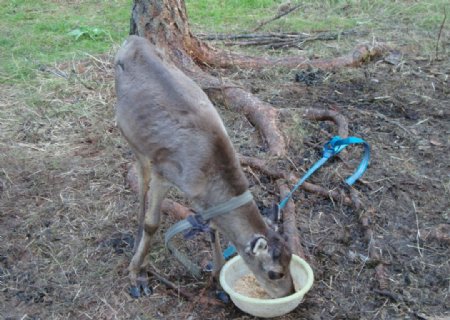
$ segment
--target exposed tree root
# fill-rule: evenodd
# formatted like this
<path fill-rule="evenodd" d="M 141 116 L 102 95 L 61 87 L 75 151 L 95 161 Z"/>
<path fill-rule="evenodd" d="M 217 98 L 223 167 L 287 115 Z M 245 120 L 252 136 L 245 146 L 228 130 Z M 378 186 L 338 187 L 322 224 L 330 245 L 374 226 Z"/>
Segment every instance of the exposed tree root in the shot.
<path fill-rule="evenodd" d="M 187 218 L 190 214 L 191 216 L 195 213 L 188 208 L 182 205 L 175 201 L 168 199 L 164 199 L 163 203 L 162 204 L 162 211 L 170 216 L 174 217 L 176 219 L 181 220 Z"/>
<path fill-rule="evenodd" d="M 371 208 L 365 210 L 362 202 L 356 190 L 350 187 L 350 192 L 353 203 L 354 208 L 359 217 L 360 222 L 362 226 L 366 240 L 368 245 L 368 249 L 369 255 L 370 260 L 376 263 L 375 270 L 375 275 L 379 285 L 379 289 L 384 292 L 389 289 L 389 284 L 387 272 L 382 259 L 381 250 L 377 245 L 376 241 L 373 235 L 373 232 L 370 221 L 373 221 L 373 217 L 375 209 Z"/>
<path fill-rule="evenodd" d="M 269 167 L 269 166 L 265 160 L 253 157 L 246 156 L 239 154 L 238 155 L 241 165 L 248 166 L 256 169 L 267 175 L 276 179 L 289 179 L 288 177 L 288 173 L 282 170 L 281 170 L 274 168 Z"/>
<path fill-rule="evenodd" d="M 348 138 L 348 123 L 345 117 L 341 114 L 335 111 L 331 110 L 315 109 L 308 108 L 303 111 L 302 116 L 307 119 L 311 120 L 320 121 L 333 121 L 337 125 L 338 129 L 338 135 L 342 138 Z"/>
<path fill-rule="evenodd" d="M 380 43 L 373 46 L 365 44 L 357 45 L 352 51 L 345 55 L 340 57 L 329 59 L 320 59 L 312 60 L 306 57 L 298 56 L 288 56 L 279 58 L 267 57 L 256 57 L 241 55 L 229 52 L 218 50 L 196 39 L 191 44 L 190 50 L 198 63 L 214 67 L 223 68 L 236 67 L 256 69 L 271 67 L 286 67 L 299 69 L 314 68 L 325 70 L 333 70 L 345 67 L 357 67 L 366 62 L 381 56 L 387 51 L 388 47 Z"/>
<path fill-rule="evenodd" d="M 283 232 L 286 236 L 288 240 L 288 244 L 292 252 L 305 260 L 305 255 L 302 247 L 299 235 L 299 231 L 297 228 L 295 212 L 296 213 L 294 201 L 290 199 L 282 211 L 283 215 Z M 280 197 L 282 198 L 286 197 L 290 190 L 280 179 L 277 183 L 280 191 Z"/>
<path fill-rule="evenodd" d="M 284 137 L 278 128 L 278 111 L 269 104 L 260 100 L 255 96 L 248 92 L 240 88 L 234 87 L 227 87 L 221 90 L 206 88 L 206 91 L 211 99 L 228 106 L 233 106 L 233 109 L 245 115 L 254 126 L 262 133 L 265 138 L 271 154 L 279 157 L 285 155 L 287 149 Z"/>
<path fill-rule="evenodd" d="M 255 168 L 267 175 L 276 179 L 284 179 L 289 181 L 292 183 L 296 183 L 299 179 L 299 177 L 293 173 L 289 173 L 285 171 L 273 168 L 270 167 L 264 160 L 256 158 L 239 155 L 239 157 L 241 164 Z M 308 182 L 304 182 L 300 188 L 304 190 L 309 192 L 318 194 L 324 197 L 333 199 L 334 201 L 341 202 L 347 205 L 352 205 L 352 200 L 348 197 L 335 190 L 328 190 L 324 188 L 314 184 Z"/>

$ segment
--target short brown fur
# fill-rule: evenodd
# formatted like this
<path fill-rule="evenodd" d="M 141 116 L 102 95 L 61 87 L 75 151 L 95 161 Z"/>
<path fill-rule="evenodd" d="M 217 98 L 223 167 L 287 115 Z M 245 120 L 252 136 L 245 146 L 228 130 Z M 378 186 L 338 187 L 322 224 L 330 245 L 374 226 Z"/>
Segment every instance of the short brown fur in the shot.
<path fill-rule="evenodd" d="M 137 158 L 140 189 L 140 204 L 139 225 L 134 255 L 129 267 L 131 281 L 135 284 L 149 249 L 151 237 L 156 231 L 160 222 L 161 203 L 170 187 L 175 186 L 187 195 L 192 201 L 197 210 L 202 210 L 215 206 L 245 192 L 248 188 L 248 182 L 241 168 L 233 147 L 218 113 L 205 94 L 195 83 L 172 64 L 164 59 L 164 55 L 144 38 L 130 36 L 118 52 L 115 58 L 117 103 L 116 118 L 117 124 Z M 268 228 L 255 203 L 251 202 L 226 214 L 213 219 L 212 224 L 229 238 L 263 287 L 274 297 L 284 296 L 292 292 L 293 288 L 291 276 L 288 270 L 291 254 L 283 239 Z M 213 246 L 215 273 L 216 277 L 223 263 L 217 237 Z M 149 205 L 146 210 L 145 200 L 150 182 Z M 280 279 L 270 279 L 269 275 L 281 275 Z"/>

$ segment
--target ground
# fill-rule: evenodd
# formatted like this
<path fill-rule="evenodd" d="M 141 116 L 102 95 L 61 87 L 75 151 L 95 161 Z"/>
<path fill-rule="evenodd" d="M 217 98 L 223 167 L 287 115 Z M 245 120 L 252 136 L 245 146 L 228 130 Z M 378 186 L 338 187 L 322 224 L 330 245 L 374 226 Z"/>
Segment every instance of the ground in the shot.
<path fill-rule="evenodd" d="M 315 274 L 314 286 L 300 306 L 282 319 L 438 319 L 450 317 L 449 209 L 450 63 L 446 53 L 437 59 L 424 56 L 414 47 L 398 46 L 393 53 L 355 69 L 343 69 L 331 72 L 274 69 L 255 71 L 220 71 L 278 108 L 291 108 L 293 112 L 281 118 L 281 126 L 289 142 L 289 156 L 270 162 L 287 170 L 304 171 L 320 158 L 322 145 L 336 132 L 332 123 L 314 123 L 301 118 L 300 108 L 313 107 L 337 110 L 347 117 L 351 135 L 362 137 L 371 144 L 372 156 L 369 168 L 361 180 L 355 184 L 367 209 L 371 209 L 370 221 L 378 249 L 381 253 L 387 274 L 387 287 L 380 291 L 373 264 L 368 258 L 368 242 L 358 216 L 352 208 L 300 190 L 295 194 L 296 214 L 302 243 Z M 1 84 L 0 119 L 0 314 L 4 319 L 50 319 L 67 318 L 90 319 L 251 319 L 229 303 L 224 307 L 194 304 L 181 298 L 154 279 L 149 279 L 155 294 L 137 300 L 130 297 L 125 270 L 131 256 L 132 236 L 136 228 L 137 196 L 127 185 L 126 174 L 134 156 L 114 125 L 114 104 L 112 55 L 101 55 L 82 61 L 75 61 L 43 67 L 38 76 L 42 87 L 18 90 L 15 85 Z M 151 251 L 149 266 L 187 290 L 200 293 L 208 278 L 195 279 L 163 248 L 162 233 L 174 220 L 166 219 Z M 223 106 L 217 106 L 238 152 L 262 158 L 268 158 L 264 141 L 246 119 Z M 342 180 L 352 172 L 361 158 L 361 149 L 353 146 L 345 158 L 333 160 L 311 178 L 312 182 L 330 189 L 340 188 Z M 278 200 L 277 182 L 253 169 L 245 169 L 258 204 L 263 210 Z M 210 257 L 206 237 L 202 235 L 184 245 L 199 263 Z M 181 195 L 174 192 L 171 197 L 185 203 Z"/>

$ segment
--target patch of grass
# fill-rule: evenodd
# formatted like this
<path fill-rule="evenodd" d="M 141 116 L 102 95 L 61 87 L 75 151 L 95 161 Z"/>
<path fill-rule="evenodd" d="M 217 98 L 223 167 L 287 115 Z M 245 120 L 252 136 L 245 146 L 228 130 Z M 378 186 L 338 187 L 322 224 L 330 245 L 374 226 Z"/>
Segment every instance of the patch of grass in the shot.
<path fill-rule="evenodd" d="M 227 1 L 207 0 L 187 0 L 186 4 L 191 24 L 201 29 L 206 28 L 211 32 L 241 32 L 251 27 L 258 19 L 269 18 L 273 12 L 274 5 L 282 2 L 275 0 L 231 0 Z"/>
<path fill-rule="evenodd" d="M 332 0 L 324 1 L 304 0 L 300 8 L 286 16 L 267 25 L 263 30 L 272 31 L 280 31 L 305 32 L 337 30 L 362 26 L 372 28 L 390 27 L 394 29 L 400 27 L 422 28 L 428 30 L 436 30 L 443 18 L 443 7 L 448 4 L 446 0 L 419 1 L 353 0 Z M 279 6 L 286 1 L 279 0 L 245 1 L 187 0 L 187 6 L 191 21 L 197 28 L 215 32 L 244 32 L 256 26 L 258 21 L 265 20 L 275 15 Z M 294 6 L 298 1 L 291 1 Z"/>
<path fill-rule="evenodd" d="M 303 0 L 300 8 L 279 19 L 271 22 L 263 27 L 259 32 L 306 32 L 306 33 L 351 31 L 360 32 L 366 36 L 343 37 L 331 42 L 313 41 L 303 45 L 301 54 L 309 56 L 328 57 L 339 55 L 349 50 L 362 41 L 376 41 L 390 43 L 397 47 L 402 47 L 419 52 L 424 57 L 433 58 L 435 54 L 437 36 L 444 17 L 444 7 L 450 13 L 450 8 L 446 0 L 418 1 L 355 0 L 331 0 L 323 1 Z M 275 16 L 279 7 L 286 0 L 260 1 L 243 1 L 238 3 L 234 1 L 202 0 L 187 0 L 187 6 L 192 30 L 196 33 L 220 33 L 237 34 L 251 32 L 259 23 Z M 291 49 L 289 52 L 277 50 L 272 51 L 266 50 L 261 51 L 259 47 L 238 47 L 233 50 L 255 55 L 299 54 L 298 50 Z M 450 24 L 450 19 L 447 19 L 441 38 L 443 44 L 448 37 L 448 31 Z M 299 1 L 291 0 L 292 5 L 296 5 Z M 445 46 L 441 45 L 441 52 L 445 52 Z M 220 46 L 222 42 L 215 44 Z"/>
<path fill-rule="evenodd" d="M 36 72 L 41 65 L 46 65 L 65 60 L 84 58 L 86 53 L 95 54 L 108 52 L 114 44 L 120 43 L 128 35 L 131 0 L 99 1 L 90 0 L 74 1 L 58 1 L 0 0 L 0 32 L 3 36 L 0 40 L 0 58 L 2 62 L 0 69 L 0 83 L 25 83 L 35 78 Z M 369 29 L 377 36 L 387 37 L 388 33 L 401 39 L 404 30 L 409 30 L 419 44 L 424 37 L 433 42 L 443 17 L 443 9 L 446 4 L 446 0 L 418 1 L 354 0 L 331 0 L 323 1 L 303 0 L 301 8 L 265 26 L 262 31 L 304 32 L 333 31 L 349 29 Z M 283 0 L 185 0 L 193 32 L 243 33 L 252 30 L 258 23 L 274 16 Z M 294 6 L 298 1 L 291 1 Z"/>
<path fill-rule="evenodd" d="M 119 42 L 128 34 L 130 7 L 130 1 L 123 0 L 109 1 L 77 1 L 73 2 L 59 1 L 42 1 L 12 0 L 14 1 L 0 1 L 0 32 L 2 36 L 0 43 L 0 57 L 2 64 L 0 71 L 0 82 L 25 82 L 34 78 L 35 72 L 40 65 L 51 64 L 57 61 L 76 59 L 85 57 L 84 53 L 96 54 L 109 51 L 114 42 Z M 70 33 L 77 29 L 88 36 L 73 37 Z"/>

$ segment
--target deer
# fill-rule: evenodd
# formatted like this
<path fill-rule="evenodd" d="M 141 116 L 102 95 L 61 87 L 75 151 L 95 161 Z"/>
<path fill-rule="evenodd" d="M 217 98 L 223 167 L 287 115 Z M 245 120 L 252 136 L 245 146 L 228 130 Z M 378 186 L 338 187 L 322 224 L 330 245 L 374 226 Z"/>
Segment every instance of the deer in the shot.
<path fill-rule="evenodd" d="M 135 239 L 134 253 L 127 270 L 132 288 L 142 288 L 142 273 L 152 238 L 160 226 L 162 201 L 171 187 L 177 188 L 190 200 L 194 208 L 201 210 L 213 207 L 248 191 L 249 183 L 243 171 L 229 136 L 218 112 L 203 90 L 174 64 L 162 51 L 145 38 L 136 36 L 129 36 L 117 52 L 114 61 L 115 70 L 116 110 L 116 125 L 128 144 L 136 159 L 139 187 L 139 200 L 138 227 Z M 292 293 L 294 288 L 289 266 L 292 254 L 283 236 L 269 227 L 252 198 L 250 201 L 226 214 L 211 219 L 210 223 L 215 235 L 211 237 L 213 261 L 213 277 L 217 277 L 224 262 L 221 252 L 218 232 L 222 233 L 234 246 L 261 286 L 274 298 L 282 297 Z"/>

